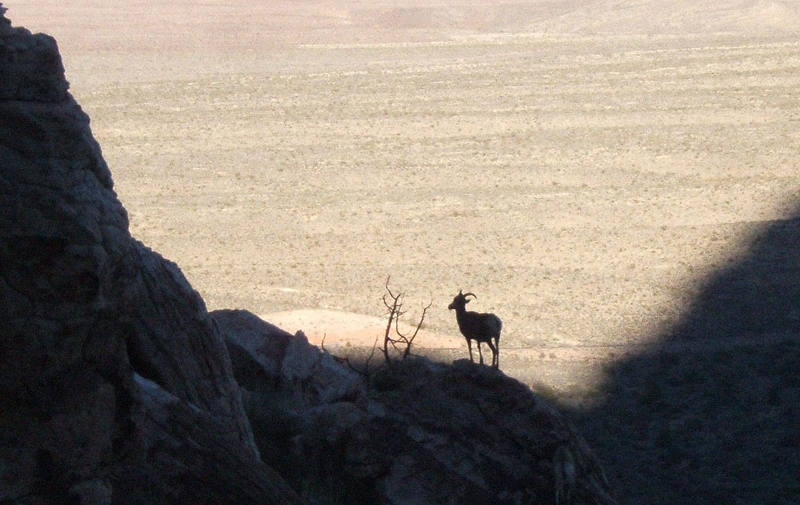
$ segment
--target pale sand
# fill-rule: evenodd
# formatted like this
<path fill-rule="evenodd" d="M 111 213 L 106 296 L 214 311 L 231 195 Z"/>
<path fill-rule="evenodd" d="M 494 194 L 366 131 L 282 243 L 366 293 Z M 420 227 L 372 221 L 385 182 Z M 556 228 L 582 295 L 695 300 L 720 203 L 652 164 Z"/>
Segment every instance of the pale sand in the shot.
<path fill-rule="evenodd" d="M 326 347 L 334 349 L 339 346 L 372 347 L 376 342 L 382 346 L 388 320 L 366 315 L 331 310 L 309 309 L 302 309 L 265 314 L 259 317 L 292 333 L 302 330 L 312 344 L 319 345 L 324 341 Z M 420 329 L 414 340 L 414 345 L 430 349 L 455 349 L 463 346 L 466 351 L 465 339 Z M 410 337 L 415 332 L 415 326 L 401 321 L 399 329 L 402 334 Z M 397 338 L 394 322 L 390 334 L 392 338 Z"/>
<path fill-rule="evenodd" d="M 136 237 L 178 264 L 211 308 L 245 308 L 291 331 L 302 328 L 313 340 L 369 346 L 384 330 L 383 284 L 388 274 L 412 310 L 433 301 L 419 345 L 455 349 L 447 358 L 465 357 L 467 351 L 447 305 L 460 287 L 479 294 L 469 309 L 495 312 L 504 320 L 502 367 L 510 375 L 558 386 L 592 387 L 601 364 L 653 341 L 683 316 L 708 277 L 746 254 L 752 238 L 773 220 L 795 216 L 800 198 L 800 4 L 788 1 L 690 0 L 525 2 L 427 0 L 159 3 L 88 0 L 68 2 L 22 0 L 6 2 L 13 23 L 57 37 L 73 93 L 90 117 Z"/>

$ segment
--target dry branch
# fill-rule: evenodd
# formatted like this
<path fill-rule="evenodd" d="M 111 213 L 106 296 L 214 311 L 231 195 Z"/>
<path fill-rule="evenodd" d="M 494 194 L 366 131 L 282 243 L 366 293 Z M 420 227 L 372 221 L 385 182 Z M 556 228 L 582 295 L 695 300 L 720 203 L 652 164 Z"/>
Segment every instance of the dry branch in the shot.
<path fill-rule="evenodd" d="M 432 306 L 432 300 L 428 305 L 424 307 L 420 318 L 415 327 L 414 331 L 410 336 L 401 332 L 399 328 L 399 321 L 401 316 L 406 312 L 402 310 L 404 293 L 401 292 L 394 294 L 389 286 L 390 277 L 387 276 L 385 287 L 387 293 L 383 297 L 383 302 L 388 311 L 388 318 L 382 350 L 386 364 L 391 364 L 391 359 L 389 353 L 389 346 L 402 356 L 401 360 L 407 358 L 410 354 L 412 345 L 422 326 L 428 309 Z M 394 322 L 394 336 L 391 331 L 393 321 Z"/>
<path fill-rule="evenodd" d="M 388 318 L 382 342 L 381 351 L 384 357 L 384 363 L 388 365 L 392 363 L 392 351 L 404 359 L 411 355 L 412 345 L 422 326 L 428 309 L 432 306 L 432 300 L 428 305 L 423 307 L 421 315 L 413 330 L 410 334 L 401 332 L 399 318 L 407 312 L 402 310 L 404 293 L 402 292 L 394 293 L 389 286 L 390 276 L 386 277 L 385 288 L 386 292 L 383 296 L 382 300 L 387 310 Z M 351 362 L 348 356 L 341 357 L 332 355 L 335 360 L 346 365 L 352 370 L 366 377 L 370 374 L 370 365 L 378 346 L 379 335 L 375 341 L 369 354 L 362 365 L 357 366 Z M 321 349 L 325 352 L 330 354 L 325 347 L 325 333 L 321 343 Z M 391 331 L 394 323 L 394 333 Z"/>

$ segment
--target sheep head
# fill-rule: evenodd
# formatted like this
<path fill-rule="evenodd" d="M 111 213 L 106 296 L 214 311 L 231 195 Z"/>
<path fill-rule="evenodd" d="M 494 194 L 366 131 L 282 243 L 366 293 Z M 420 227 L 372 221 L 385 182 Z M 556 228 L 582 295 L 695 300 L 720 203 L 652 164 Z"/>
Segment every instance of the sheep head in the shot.
<path fill-rule="evenodd" d="M 467 303 L 471 300 L 466 297 L 471 296 L 477 299 L 477 296 L 473 293 L 469 292 L 465 294 L 460 289 L 459 292 L 454 298 L 452 303 L 447 308 L 451 310 L 462 308 L 463 309 Z"/>

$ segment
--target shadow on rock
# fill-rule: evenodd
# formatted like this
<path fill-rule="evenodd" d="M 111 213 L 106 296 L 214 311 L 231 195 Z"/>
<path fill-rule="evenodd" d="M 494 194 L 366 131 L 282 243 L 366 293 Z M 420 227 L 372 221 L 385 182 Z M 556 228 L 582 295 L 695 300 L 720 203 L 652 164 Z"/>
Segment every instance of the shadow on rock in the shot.
<path fill-rule="evenodd" d="M 614 363 L 607 371 L 606 400 L 600 407 L 573 413 L 582 431 L 600 457 L 623 504 L 800 504 L 800 337 L 800 211 L 791 219 L 769 222 L 754 233 L 748 255 L 710 277 L 679 323 L 662 335 L 659 344 L 631 358 Z"/>
<path fill-rule="evenodd" d="M 605 478 L 590 450 L 571 423 L 522 384 L 495 370 L 460 359 L 450 367 L 423 359 L 409 358 L 378 369 L 366 376 L 347 368 L 329 354 L 309 344 L 303 333 L 292 336 L 247 312 L 225 310 L 211 314 L 227 341 L 236 378 L 243 389 L 244 402 L 264 461 L 281 472 L 302 496 L 313 501 L 323 497 L 331 503 L 439 504 L 456 503 L 487 504 L 553 503 L 570 504 L 614 504 Z"/>

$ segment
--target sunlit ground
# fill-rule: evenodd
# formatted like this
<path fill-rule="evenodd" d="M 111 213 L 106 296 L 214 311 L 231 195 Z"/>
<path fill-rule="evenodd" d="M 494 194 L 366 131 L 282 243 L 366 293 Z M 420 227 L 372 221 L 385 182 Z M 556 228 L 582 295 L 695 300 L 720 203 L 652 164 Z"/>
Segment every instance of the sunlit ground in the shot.
<path fill-rule="evenodd" d="M 89 114 L 137 238 L 178 263 L 210 308 L 240 307 L 262 315 L 300 309 L 326 309 L 383 317 L 381 297 L 386 276 L 419 307 L 433 300 L 425 328 L 442 335 L 458 336 L 454 318 L 445 308 L 460 287 L 478 294 L 473 310 L 494 311 L 504 320 L 503 349 L 508 374 L 561 387 L 587 378 L 580 369 L 620 355 L 629 344 L 647 343 L 676 320 L 707 274 L 735 260 L 764 221 L 785 217 L 798 194 L 800 137 L 800 42 L 781 34 L 580 36 L 475 33 L 453 28 L 445 35 L 407 27 L 347 31 L 333 10 L 314 24 L 306 19 L 292 41 L 279 27 L 288 7 L 261 8 L 262 24 L 248 19 L 246 7 L 205 6 L 205 10 L 87 3 L 77 7 L 28 5 L 11 3 L 10 19 L 58 38 L 74 95 Z"/>

